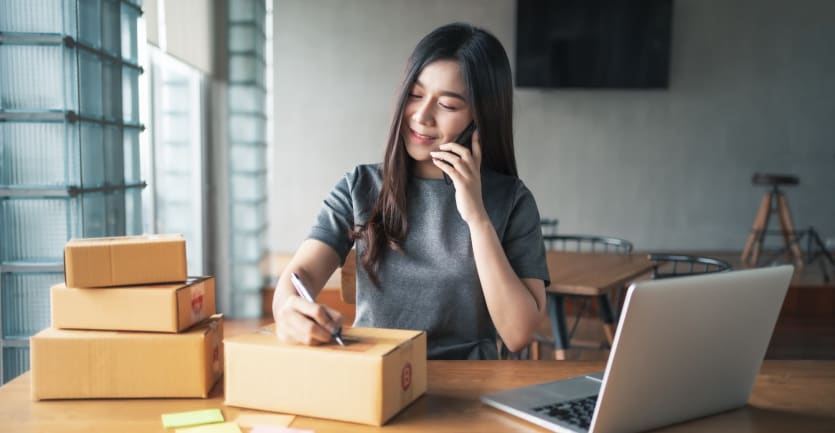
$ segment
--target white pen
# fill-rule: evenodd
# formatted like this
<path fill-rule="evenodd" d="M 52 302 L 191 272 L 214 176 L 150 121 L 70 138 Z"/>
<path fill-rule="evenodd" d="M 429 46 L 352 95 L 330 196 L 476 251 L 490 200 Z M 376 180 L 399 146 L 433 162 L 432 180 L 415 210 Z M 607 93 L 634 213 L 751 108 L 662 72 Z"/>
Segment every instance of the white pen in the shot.
<path fill-rule="evenodd" d="M 291 272 L 291 281 L 297 292 L 301 297 L 311 303 L 315 303 L 315 301 L 309 292 L 300 279 L 297 274 Z M 341 327 L 337 327 L 332 332 L 332 336 L 340 346 L 346 346 L 341 336 Z M 325 314 L 329 321 L 333 322 L 333 320 L 325 310 Z"/>

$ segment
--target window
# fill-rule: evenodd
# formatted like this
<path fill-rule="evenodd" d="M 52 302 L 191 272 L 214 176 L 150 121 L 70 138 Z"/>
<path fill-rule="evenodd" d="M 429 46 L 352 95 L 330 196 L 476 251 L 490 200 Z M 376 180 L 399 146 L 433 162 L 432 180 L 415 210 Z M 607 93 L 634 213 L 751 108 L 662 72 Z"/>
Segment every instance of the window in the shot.
<path fill-rule="evenodd" d="M 139 174 L 139 137 L 142 130 L 138 114 L 138 79 L 143 70 L 138 64 L 137 22 L 141 12 L 138 1 L 118 0 L 2 0 L 0 4 L 0 320 L 0 379 L 5 383 L 29 368 L 28 338 L 49 325 L 49 287 L 63 281 L 63 246 L 69 238 L 135 234 L 141 231 L 141 191 L 144 186 Z"/>

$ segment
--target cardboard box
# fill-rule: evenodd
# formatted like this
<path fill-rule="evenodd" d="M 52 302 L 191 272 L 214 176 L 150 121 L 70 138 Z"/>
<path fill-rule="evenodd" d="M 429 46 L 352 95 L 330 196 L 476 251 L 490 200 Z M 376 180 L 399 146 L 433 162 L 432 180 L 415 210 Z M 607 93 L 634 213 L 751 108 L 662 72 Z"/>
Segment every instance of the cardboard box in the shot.
<path fill-rule="evenodd" d="M 187 273 L 185 239 L 179 235 L 147 235 L 145 236 L 134 236 L 103 238 L 73 239 L 66 244 L 64 250 L 65 280 L 66 286 L 82 288 L 93 287 L 125 286 L 186 281 Z"/>
<path fill-rule="evenodd" d="M 427 384 L 426 363 L 426 333 L 419 331 L 363 328 L 345 328 L 343 335 L 349 343 L 344 349 L 336 344 L 309 346 L 283 344 L 277 340 L 271 328 L 260 332 L 236 336 L 225 340 L 225 396 L 227 405 L 353 422 L 380 426 L 425 392 Z"/>
<path fill-rule="evenodd" d="M 51 301 L 52 327 L 66 329 L 116 330 L 162 332 L 179 332 L 211 316 L 216 313 L 215 292 L 215 279 L 211 277 L 192 277 L 185 283 L 109 288 L 69 288 L 62 284 L 57 284 L 51 288 Z"/>
<path fill-rule="evenodd" d="M 31 389 L 33 399 L 126 398 L 160 397 L 206 397 L 223 372 L 222 357 L 222 316 L 216 315 L 183 333 L 177 334 L 112 331 L 84 331 L 47 328 L 30 339 L 31 361 Z"/>

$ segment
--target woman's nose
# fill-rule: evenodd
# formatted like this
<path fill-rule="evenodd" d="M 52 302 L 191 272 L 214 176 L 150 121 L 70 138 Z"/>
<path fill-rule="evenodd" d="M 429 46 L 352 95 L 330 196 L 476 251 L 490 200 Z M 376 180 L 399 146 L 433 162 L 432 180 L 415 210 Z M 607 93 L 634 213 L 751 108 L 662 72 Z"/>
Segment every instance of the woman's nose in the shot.
<path fill-rule="evenodd" d="M 426 100 L 420 102 L 417 106 L 415 111 L 412 115 L 412 119 L 416 122 L 423 125 L 431 125 L 433 122 L 433 117 L 432 115 L 430 101 Z"/>

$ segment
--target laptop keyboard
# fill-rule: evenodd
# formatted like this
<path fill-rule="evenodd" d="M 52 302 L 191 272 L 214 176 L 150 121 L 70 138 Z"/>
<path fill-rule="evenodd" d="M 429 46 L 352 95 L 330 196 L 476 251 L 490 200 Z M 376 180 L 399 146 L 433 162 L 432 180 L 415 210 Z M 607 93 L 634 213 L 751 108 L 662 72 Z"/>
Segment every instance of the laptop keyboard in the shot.
<path fill-rule="evenodd" d="M 533 410 L 543 415 L 552 417 L 564 422 L 575 425 L 587 430 L 590 425 L 597 399 L 597 395 L 588 397 L 556 403 L 535 408 Z"/>

